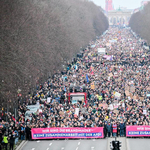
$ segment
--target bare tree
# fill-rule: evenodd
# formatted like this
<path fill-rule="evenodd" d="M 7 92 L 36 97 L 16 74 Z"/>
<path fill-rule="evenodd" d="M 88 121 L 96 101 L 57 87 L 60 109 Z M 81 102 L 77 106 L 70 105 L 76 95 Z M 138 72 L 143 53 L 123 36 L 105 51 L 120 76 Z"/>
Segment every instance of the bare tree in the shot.
<path fill-rule="evenodd" d="M 150 26 L 150 3 L 148 3 L 144 8 L 144 9 L 132 15 L 131 19 L 130 20 L 129 24 L 132 29 L 133 30 L 143 38 L 146 39 L 149 44 L 150 44 L 150 36 L 149 34 L 150 28 L 149 24 Z"/>
<path fill-rule="evenodd" d="M 0 107 L 6 107 L 7 98 L 12 100 L 10 101 L 16 101 L 17 90 L 21 88 L 22 95 L 26 95 L 30 89 L 34 87 L 37 83 L 42 82 L 47 79 L 50 74 L 55 73 L 56 70 L 61 69 L 62 65 L 62 62 L 64 59 L 69 60 L 79 51 L 80 47 L 83 47 L 88 44 L 89 41 L 93 39 L 98 35 L 105 31 L 108 27 L 108 23 L 107 19 L 101 11 L 99 7 L 95 5 L 91 2 L 84 2 L 77 0 L 41 0 L 0 0 L 0 49 L 0 98 L 2 103 Z"/>

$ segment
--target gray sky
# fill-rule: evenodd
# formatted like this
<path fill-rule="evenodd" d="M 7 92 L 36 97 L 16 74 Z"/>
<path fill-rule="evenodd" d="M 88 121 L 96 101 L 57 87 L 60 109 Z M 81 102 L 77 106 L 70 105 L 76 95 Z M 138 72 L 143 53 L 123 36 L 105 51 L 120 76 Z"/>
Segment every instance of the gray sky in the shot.
<path fill-rule="evenodd" d="M 129 9 L 133 9 L 137 8 L 141 6 L 141 1 L 144 1 L 142 0 L 113 0 L 113 4 L 115 9 L 119 8 L 119 6 L 122 7 L 127 7 Z M 92 1 L 96 4 L 102 7 L 103 8 L 105 8 L 105 0 L 90 0 Z"/>

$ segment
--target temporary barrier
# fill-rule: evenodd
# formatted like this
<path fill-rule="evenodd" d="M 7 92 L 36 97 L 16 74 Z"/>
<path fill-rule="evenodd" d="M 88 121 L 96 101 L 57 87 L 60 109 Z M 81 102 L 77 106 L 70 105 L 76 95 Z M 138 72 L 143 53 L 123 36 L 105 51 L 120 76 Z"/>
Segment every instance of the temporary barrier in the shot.
<path fill-rule="evenodd" d="M 150 126 L 127 126 L 126 129 L 126 136 L 129 137 L 150 137 Z"/>
<path fill-rule="evenodd" d="M 95 128 L 33 128 L 31 129 L 32 135 L 32 139 L 54 139 L 71 138 L 102 138 L 104 137 L 103 132 L 103 127 L 97 127 Z"/>

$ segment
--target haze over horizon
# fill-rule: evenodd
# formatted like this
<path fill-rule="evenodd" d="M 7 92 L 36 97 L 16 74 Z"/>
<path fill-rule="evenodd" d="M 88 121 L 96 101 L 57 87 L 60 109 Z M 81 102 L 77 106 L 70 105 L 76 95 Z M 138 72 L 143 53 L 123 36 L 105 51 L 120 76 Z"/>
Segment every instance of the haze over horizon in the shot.
<path fill-rule="evenodd" d="M 135 9 L 141 6 L 141 2 L 144 0 L 113 0 L 113 5 L 115 9 L 119 8 L 120 7 L 126 7 L 128 9 Z M 105 9 L 105 0 L 90 0 L 92 1 L 97 5 L 103 7 L 101 8 Z"/>

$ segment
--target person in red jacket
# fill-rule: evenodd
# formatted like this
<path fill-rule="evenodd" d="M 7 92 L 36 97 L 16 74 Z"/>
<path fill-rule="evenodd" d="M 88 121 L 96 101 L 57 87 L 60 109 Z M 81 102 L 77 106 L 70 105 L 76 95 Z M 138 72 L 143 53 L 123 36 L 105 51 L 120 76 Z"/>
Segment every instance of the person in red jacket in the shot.
<path fill-rule="evenodd" d="M 113 122 L 112 128 L 113 136 L 116 137 L 117 131 L 117 126 L 116 122 Z"/>

